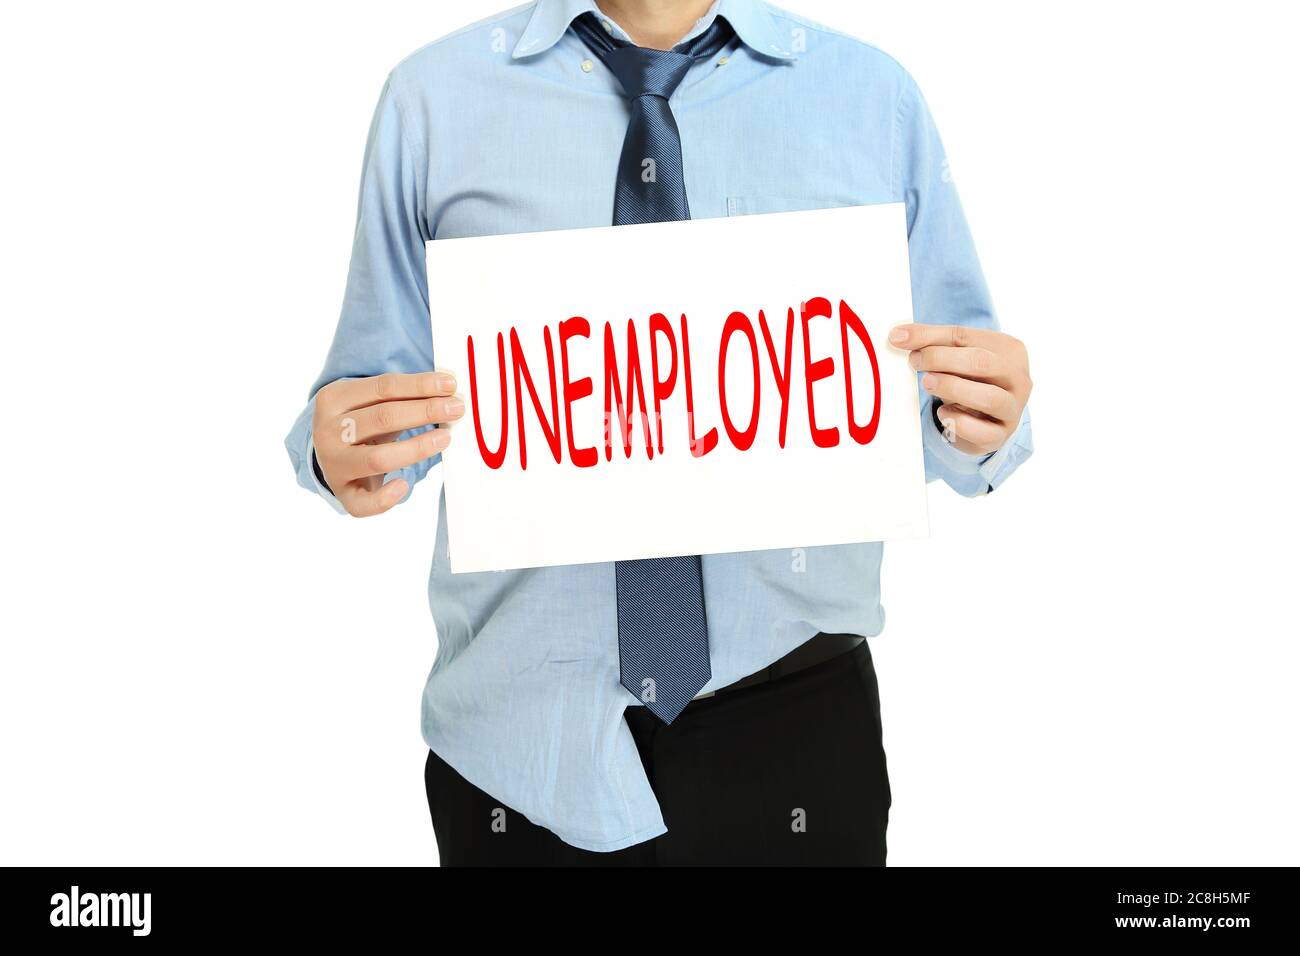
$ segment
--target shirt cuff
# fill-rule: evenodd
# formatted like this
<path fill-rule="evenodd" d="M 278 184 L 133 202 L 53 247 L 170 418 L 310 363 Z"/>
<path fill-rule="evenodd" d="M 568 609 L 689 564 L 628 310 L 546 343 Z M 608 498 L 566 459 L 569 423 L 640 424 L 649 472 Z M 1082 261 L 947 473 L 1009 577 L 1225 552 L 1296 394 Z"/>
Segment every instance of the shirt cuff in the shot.
<path fill-rule="evenodd" d="M 1001 447 L 981 465 L 980 473 L 988 482 L 990 491 L 994 490 L 1004 483 L 1019 466 L 1033 454 L 1033 445 L 1029 411 L 1027 407 L 1023 412 L 1020 422 L 1016 430 Z"/>
<path fill-rule="evenodd" d="M 938 421 L 936 401 L 932 396 L 922 418 L 923 443 L 927 453 L 942 472 L 949 484 L 961 493 L 971 496 L 985 494 L 1001 485 L 1020 464 L 1029 457 L 1033 450 L 1030 429 L 1028 408 L 1024 412 L 1017 429 L 997 451 L 983 455 L 967 453 L 955 447 L 944 438 Z"/>
<path fill-rule="evenodd" d="M 308 437 L 307 451 L 310 467 L 310 476 L 313 489 L 340 514 L 347 514 L 346 510 L 342 504 L 323 481 L 315 453 L 313 440 Z"/>

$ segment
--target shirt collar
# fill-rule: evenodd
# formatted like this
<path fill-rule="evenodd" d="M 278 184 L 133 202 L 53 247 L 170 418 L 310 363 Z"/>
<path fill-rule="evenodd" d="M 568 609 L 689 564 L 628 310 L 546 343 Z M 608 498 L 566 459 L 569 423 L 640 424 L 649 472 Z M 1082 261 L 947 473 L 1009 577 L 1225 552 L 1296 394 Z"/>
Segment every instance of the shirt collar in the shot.
<path fill-rule="evenodd" d="M 788 37 L 781 34 L 771 13 L 761 0 L 717 0 L 690 35 L 698 34 L 710 24 L 715 16 L 725 17 L 741 41 L 753 51 L 765 57 L 786 61 L 795 59 Z M 603 17 L 593 0 L 537 0 L 531 17 L 512 54 L 514 59 L 535 55 L 553 47 L 565 33 L 574 19 L 587 12 Z"/>

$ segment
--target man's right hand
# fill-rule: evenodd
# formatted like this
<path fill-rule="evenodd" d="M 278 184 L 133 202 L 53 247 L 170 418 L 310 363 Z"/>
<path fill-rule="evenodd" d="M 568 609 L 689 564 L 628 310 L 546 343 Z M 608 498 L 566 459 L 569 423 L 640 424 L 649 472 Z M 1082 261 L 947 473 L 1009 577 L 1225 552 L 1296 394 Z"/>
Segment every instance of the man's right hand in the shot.
<path fill-rule="evenodd" d="M 464 414 L 464 403 L 455 396 L 455 377 L 443 371 L 411 374 L 391 373 L 367 378 L 336 381 L 320 389 L 316 397 L 313 425 L 313 442 L 318 463 L 325 481 L 349 514 L 360 517 L 382 514 L 403 499 L 409 487 L 403 478 L 384 483 L 384 475 L 415 464 L 442 452 L 451 440 L 447 428 L 434 428 L 402 441 L 395 440 L 402 432 L 431 424 L 453 422 Z"/>

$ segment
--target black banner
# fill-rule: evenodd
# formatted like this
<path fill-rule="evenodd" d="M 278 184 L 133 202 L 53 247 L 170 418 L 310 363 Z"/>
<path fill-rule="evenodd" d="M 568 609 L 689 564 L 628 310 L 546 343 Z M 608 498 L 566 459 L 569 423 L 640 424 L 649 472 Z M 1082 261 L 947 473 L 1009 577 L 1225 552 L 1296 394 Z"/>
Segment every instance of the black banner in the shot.
<path fill-rule="evenodd" d="M 546 932 L 559 943 L 566 928 L 589 942 L 601 928 L 631 921 L 651 937 L 664 930 L 657 920 L 686 918 L 723 939 L 737 929 L 748 935 L 759 920 L 780 924 L 784 935 L 805 928 L 816 945 L 836 923 L 864 946 L 898 935 L 917 941 L 1132 941 L 1139 944 L 1238 946 L 1254 941 L 1289 939 L 1294 926 L 1292 869 L 898 869 L 824 873 L 730 870 L 610 871 L 282 869 L 9 869 L 0 914 L 9 933 L 50 942 L 149 944 L 153 940 L 212 944 L 272 941 L 339 943 L 421 937 L 434 947 L 477 933 Z"/>

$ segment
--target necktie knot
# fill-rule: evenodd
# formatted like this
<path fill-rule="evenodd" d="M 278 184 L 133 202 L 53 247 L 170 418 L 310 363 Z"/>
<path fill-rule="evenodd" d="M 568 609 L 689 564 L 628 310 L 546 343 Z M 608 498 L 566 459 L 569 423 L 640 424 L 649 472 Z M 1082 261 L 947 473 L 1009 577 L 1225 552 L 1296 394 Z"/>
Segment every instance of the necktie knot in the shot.
<path fill-rule="evenodd" d="M 609 34 L 592 13 L 586 13 L 573 20 L 572 28 L 581 40 L 598 55 L 618 80 L 629 100 L 651 95 L 667 100 L 684 79 L 694 62 L 713 56 L 729 42 L 735 33 L 725 19 L 718 18 L 701 34 L 669 51 L 639 47 Z"/>
<path fill-rule="evenodd" d="M 626 96 L 631 99 L 649 95 L 668 99 L 684 79 L 694 62 L 692 57 L 678 52 L 656 50 L 632 46 L 625 46 L 614 49 L 604 55 L 604 62 L 620 83 Z"/>

